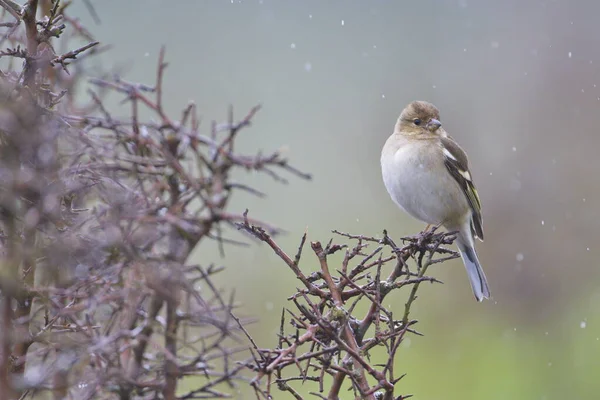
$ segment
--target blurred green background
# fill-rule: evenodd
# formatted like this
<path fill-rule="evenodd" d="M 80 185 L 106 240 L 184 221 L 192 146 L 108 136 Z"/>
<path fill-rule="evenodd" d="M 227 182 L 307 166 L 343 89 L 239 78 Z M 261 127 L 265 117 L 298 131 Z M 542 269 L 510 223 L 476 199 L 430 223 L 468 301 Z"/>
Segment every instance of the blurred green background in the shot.
<path fill-rule="evenodd" d="M 239 147 L 250 153 L 286 147 L 294 165 L 315 175 L 311 183 L 292 178 L 286 187 L 275 183 L 268 177 L 242 173 L 241 177 L 270 195 L 264 201 L 240 193 L 229 210 L 241 213 L 247 207 L 252 215 L 285 228 L 290 232 L 278 242 L 292 254 L 306 228 L 311 240 L 329 240 L 331 228 L 376 236 L 386 227 L 394 237 L 416 233 L 425 226 L 400 212 L 389 198 L 380 179 L 379 153 L 403 106 L 414 99 L 429 100 L 440 108 L 445 129 L 469 152 L 472 171 L 482 199 L 486 240 L 476 247 L 492 287 L 493 300 L 476 304 L 460 261 L 436 266 L 432 273 L 446 284 L 424 287 L 413 313 L 426 336 L 406 340 L 397 360 L 397 369 L 409 374 L 399 385 L 399 393 L 415 393 L 415 399 L 597 399 L 600 392 L 600 274 L 599 264 L 600 190 L 599 184 L 600 56 L 597 2 L 490 0 L 367 1 L 199 0 L 91 0 L 102 22 L 95 25 L 83 2 L 75 2 L 70 13 L 80 17 L 101 42 L 115 46 L 102 57 L 102 68 L 120 68 L 128 80 L 154 83 L 159 46 L 167 45 L 166 102 L 175 117 L 191 98 L 199 105 L 207 133 L 212 119 L 225 120 L 229 103 L 240 118 L 256 103 L 264 105 L 250 129 L 241 133 Z M 228 247 L 224 259 L 219 256 L 214 243 L 205 243 L 196 253 L 198 261 L 214 260 L 229 267 L 218 283 L 236 291 L 244 315 L 261 317 L 250 329 L 260 346 L 275 346 L 281 310 L 298 281 L 266 246 Z M 306 271 L 318 268 L 309 251 L 302 266 Z M 227 238 L 246 239 L 236 231 L 227 231 Z M 253 398 L 249 391 L 241 392 L 239 398 Z"/>

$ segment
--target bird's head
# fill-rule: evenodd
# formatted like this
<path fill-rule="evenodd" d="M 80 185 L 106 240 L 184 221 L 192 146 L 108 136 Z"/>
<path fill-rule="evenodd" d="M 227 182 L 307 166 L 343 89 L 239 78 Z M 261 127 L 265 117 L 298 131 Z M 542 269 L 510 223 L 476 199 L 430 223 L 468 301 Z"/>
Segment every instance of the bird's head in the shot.
<path fill-rule="evenodd" d="M 439 134 L 438 130 L 441 126 L 439 111 L 433 104 L 423 101 L 414 101 L 404 108 L 396 124 L 396 131 L 406 135 Z"/>

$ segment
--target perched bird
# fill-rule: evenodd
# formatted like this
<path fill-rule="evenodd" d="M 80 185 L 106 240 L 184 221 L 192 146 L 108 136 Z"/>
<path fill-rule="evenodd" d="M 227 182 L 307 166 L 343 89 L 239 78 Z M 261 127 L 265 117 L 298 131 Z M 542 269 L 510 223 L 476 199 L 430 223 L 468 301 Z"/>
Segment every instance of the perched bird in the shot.
<path fill-rule="evenodd" d="M 383 180 L 389 194 L 394 202 L 407 213 L 416 218 L 429 224 L 442 225 L 450 231 L 458 231 L 457 242 L 475 296 L 478 301 L 491 297 L 487 281 L 474 248 L 474 238 L 483 239 L 481 207 L 480 200 L 469 171 L 467 156 L 458 144 L 444 130 L 440 121 L 439 111 L 433 104 L 423 101 L 414 101 L 403 110 L 395 125 L 394 131 L 384 145 L 381 155 L 381 163 Z"/>

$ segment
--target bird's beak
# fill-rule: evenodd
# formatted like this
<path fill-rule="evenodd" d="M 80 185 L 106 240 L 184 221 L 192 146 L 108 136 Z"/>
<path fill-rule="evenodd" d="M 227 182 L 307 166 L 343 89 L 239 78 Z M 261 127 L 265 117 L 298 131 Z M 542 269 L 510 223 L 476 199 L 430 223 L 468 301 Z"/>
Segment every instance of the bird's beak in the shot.
<path fill-rule="evenodd" d="M 435 119 L 431 119 L 427 124 L 427 126 L 426 126 L 429 131 L 434 132 L 439 128 L 440 128 L 442 124 L 441 123 L 439 120 Z"/>

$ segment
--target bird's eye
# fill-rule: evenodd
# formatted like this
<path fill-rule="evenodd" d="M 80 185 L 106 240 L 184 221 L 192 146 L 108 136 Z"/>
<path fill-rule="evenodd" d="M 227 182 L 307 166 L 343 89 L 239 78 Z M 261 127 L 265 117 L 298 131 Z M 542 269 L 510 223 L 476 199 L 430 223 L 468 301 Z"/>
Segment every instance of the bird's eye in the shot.
<path fill-rule="evenodd" d="M 421 124 L 421 120 L 417 118 L 413 120 L 413 123 L 418 126 L 419 125 Z"/>

